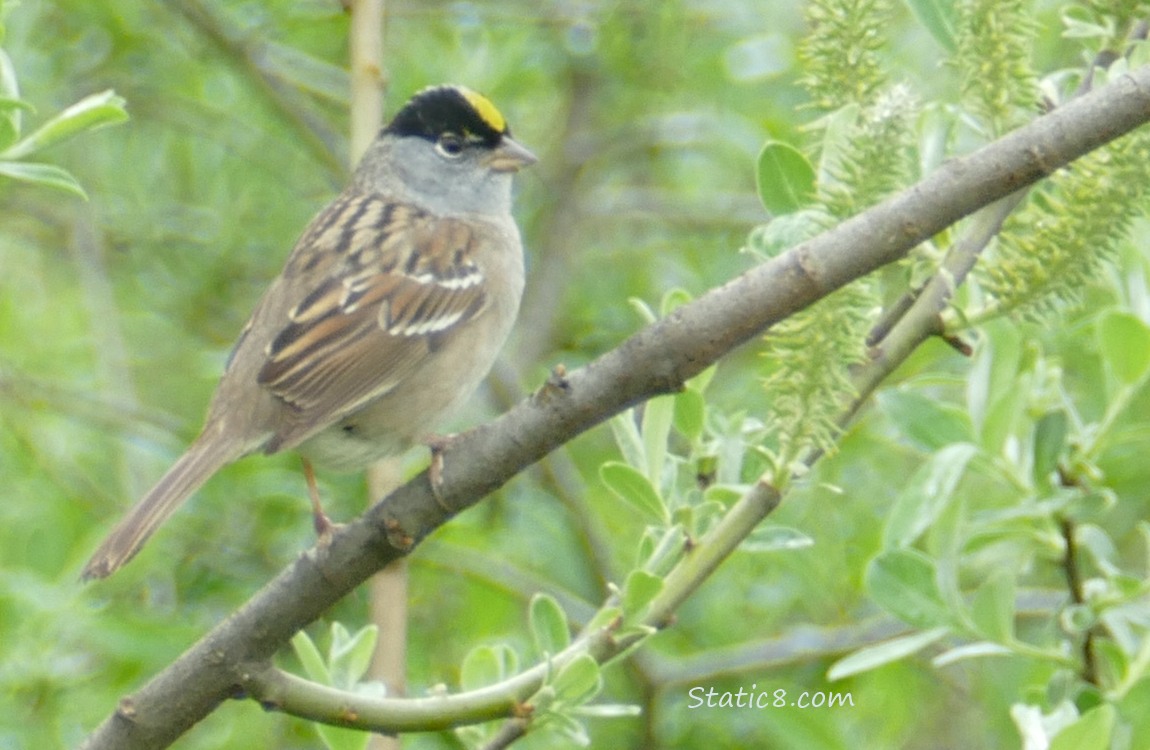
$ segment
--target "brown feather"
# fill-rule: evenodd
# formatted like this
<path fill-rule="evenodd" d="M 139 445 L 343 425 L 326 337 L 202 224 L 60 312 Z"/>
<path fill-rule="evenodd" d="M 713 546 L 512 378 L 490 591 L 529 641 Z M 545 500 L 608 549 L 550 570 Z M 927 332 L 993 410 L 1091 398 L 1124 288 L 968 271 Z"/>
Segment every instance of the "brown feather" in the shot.
<path fill-rule="evenodd" d="M 219 469 L 245 453 L 246 447 L 218 435 L 206 433 L 200 436 L 147 494 L 125 515 L 92 556 L 82 572 L 82 579 L 87 580 L 107 577 L 135 556 L 155 530 L 178 509 L 181 503 Z"/>
<path fill-rule="evenodd" d="M 432 350 L 432 339 L 451 335 L 452 330 L 479 314 L 486 304 L 482 273 L 473 258 L 476 236 L 463 220 L 436 217 L 409 206 L 386 205 L 380 196 L 357 196 L 336 204 L 317 219 L 289 260 L 288 274 L 296 267 L 293 263 L 313 241 L 343 247 L 342 261 L 328 269 L 327 278 L 292 309 L 277 334 L 272 337 L 257 382 L 293 408 L 266 448 L 269 452 L 296 443 L 387 393 L 417 369 Z"/>

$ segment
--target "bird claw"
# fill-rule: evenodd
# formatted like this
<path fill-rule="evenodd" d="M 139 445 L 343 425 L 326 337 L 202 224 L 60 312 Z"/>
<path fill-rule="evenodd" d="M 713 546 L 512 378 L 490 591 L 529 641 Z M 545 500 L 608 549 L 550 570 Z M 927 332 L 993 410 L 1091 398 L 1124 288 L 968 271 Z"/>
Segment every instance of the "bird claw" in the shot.
<path fill-rule="evenodd" d="M 455 513 L 446 502 L 442 494 L 444 461 L 443 454 L 450 445 L 455 442 L 457 436 L 453 433 L 445 436 L 429 436 L 422 441 L 428 446 L 431 453 L 431 460 L 428 470 L 430 486 L 434 497 L 438 505 L 449 513 Z"/>
<path fill-rule="evenodd" d="M 324 512 L 321 510 L 317 512 L 313 510 L 313 525 L 318 538 L 322 541 L 330 538 L 336 526 Z"/>
<path fill-rule="evenodd" d="M 554 366 L 548 378 L 544 383 L 535 393 L 533 397 L 537 403 L 546 403 L 557 398 L 568 394 L 571 388 L 571 384 L 567 378 L 567 370 L 564 364 L 560 363 Z"/>

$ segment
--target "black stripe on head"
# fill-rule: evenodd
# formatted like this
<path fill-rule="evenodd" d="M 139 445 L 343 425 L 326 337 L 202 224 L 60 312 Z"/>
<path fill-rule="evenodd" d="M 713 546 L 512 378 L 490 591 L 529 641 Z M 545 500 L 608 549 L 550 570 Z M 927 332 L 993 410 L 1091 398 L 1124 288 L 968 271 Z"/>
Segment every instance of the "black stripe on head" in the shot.
<path fill-rule="evenodd" d="M 490 101 L 478 94 L 462 87 L 454 86 L 436 86 L 419 91 L 397 114 L 383 132 L 401 136 L 416 136 L 435 142 L 445 133 L 453 133 L 467 138 L 480 140 L 489 147 L 495 147 L 505 135 L 509 136 L 510 132 L 502 116 Z"/>

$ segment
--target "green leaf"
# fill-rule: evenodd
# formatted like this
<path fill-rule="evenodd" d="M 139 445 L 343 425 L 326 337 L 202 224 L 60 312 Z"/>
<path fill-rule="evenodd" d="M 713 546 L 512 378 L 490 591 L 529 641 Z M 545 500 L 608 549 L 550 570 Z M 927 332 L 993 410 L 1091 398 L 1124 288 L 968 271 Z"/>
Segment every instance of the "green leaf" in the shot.
<path fill-rule="evenodd" d="M 0 174 L 21 181 L 53 188 L 68 192 L 86 200 L 87 196 L 75 178 L 66 171 L 56 166 L 37 163 L 0 161 Z"/>
<path fill-rule="evenodd" d="M 574 709 L 572 713 L 580 716 L 598 718 L 621 718 L 643 716 L 642 706 L 630 704 L 595 704 L 597 705 L 584 706 Z"/>
<path fill-rule="evenodd" d="M 732 505 L 742 497 L 748 490 L 748 485 L 712 484 L 706 488 L 703 493 L 703 497 L 705 501 L 714 502 L 725 508 Z"/>
<path fill-rule="evenodd" d="M 688 389 L 699 393 L 704 393 L 717 372 L 718 365 L 712 365 L 687 381 L 686 386 Z"/>
<path fill-rule="evenodd" d="M 726 511 L 727 505 L 705 497 L 704 501 L 689 506 L 690 516 L 687 534 L 692 537 L 701 538 L 711 531 L 721 520 Z"/>
<path fill-rule="evenodd" d="M 1069 424 L 1068 416 L 1062 409 L 1045 413 L 1036 424 L 1033 443 L 1033 466 L 1032 475 L 1035 486 L 1042 487 L 1051 485 L 1050 477 L 1056 470 L 1065 448 Z"/>
<path fill-rule="evenodd" d="M 1109 685 L 1116 685 L 1126 678 L 1131 665 L 1131 655 L 1126 652 L 1119 643 L 1114 640 L 1100 638 L 1093 641 L 1098 674 L 1101 680 L 1100 684 Z"/>
<path fill-rule="evenodd" d="M 648 525 L 644 530 L 636 546 L 636 552 L 635 563 L 637 567 L 643 567 L 650 558 L 655 549 L 660 537 L 662 536 L 662 530 L 660 526 Z"/>
<path fill-rule="evenodd" d="M 31 107 L 21 100 L 17 76 L 11 60 L 4 50 L 0 48 L 0 97 L 6 104 L 0 115 L 0 148 L 6 148 L 17 140 L 21 132 L 22 114 L 22 109 Z"/>
<path fill-rule="evenodd" d="M 1101 352 L 1111 371 L 1122 383 L 1129 385 L 1137 382 L 1142 379 L 1150 368 L 1150 328 L 1135 316 L 1125 312 L 1111 311 L 1100 318 L 1097 324 L 1097 333 Z"/>
<path fill-rule="evenodd" d="M 602 628 L 614 627 L 617 620 L 622 617 L 623 612 L 621 608 L 617 606 L 607 606 L 597 611 L 584 628 L 586 632 L 593 632 Z"/>
<path fill-rule="evenodd" d="M 1069 4 L 1062 14 L 1062 22 L 1064 27 L 1063 36 L 1069 39 L 1110 39 L 1115 31 L 1105 23 L 1099 23 L 1098 14 L 1088 7 Z"/>
<path fill-rule="evenodd" d="M 662 590 L 664 585 L 664 580 L 660 577 L 641 569 L 635 569 L 630 572 L 623 589 L 621 602 L 624 615 L 629 618 L 639 615 Z"/>
<path fill-rule="evenodd" d="M 615 441 L 625 461 L 630 465 L 637 468 L 645 467 L 645 457 L 642 437 L 634 417 L 634 410 L 627 410 L 613 417 L 609 423 Z"/>
<path fill-rule="evenodd" d="M 700 392 L 692 389 L 688 389 L 674 396 L 674 428 L 692 442 L 698 440 L 703 433 L 705 422 L 705 413 L 706 405 L 704 395 Z"/>
<path fill-rule="evenodd" d="M 651 528 L 644 535 L 643 540 L 651 540 L 647 554 L 638 561 L 638 566 L 644 570 L 656 576 L 666 575 L 680 559 L 687 542 L 687 535 L 682 525 L 676 524 L 665 529 Z M 655 535 L 659 537 L 656 541 L 652 539 Z"/>
<path fill-rule="evenodd" d="M 5 96 L 0 96 L 0 112 L 6 113 L 12 110 L 34 112 L 35 108 L 32 104 L 22 99 Z"/>
<path fill-rule="evenodd" d="M 325 747 L 329 750 L 364 750 L 370 741 L 371 733 L 349 728 L 339 727 L 316 723 L 315 727 Z"/>
<path fill-rule="evenodd" d="M 606 462 L 600 468 L 600 478 L 617 496 L 641 512 L 665 524 L 670 519 L 665 504 L 653 485 L 644 474 L 630 465 L 619 462 Z"/>
<path fill-rule="evenodd" d="M 331 726 L 318 723 L 314 725 L 326 750 L 365 750 L 371 737 L 371 733 L 349 728 Z"/>
<path fill-rule="evenodd" d="M 556 694 L 556 699 L 568 706 L 575 706 L 583 704 L 595 697 L 602 689 L 602 679 L 600 665 L 589 654 L 581 654 L 562 668 L 551 685 Z"/>
<path fill-rule="evenodd" d="M 1006 644 L 1014 640 L 1015 579 L 1011 571 L 1002 570 L 994 573 L 978 587 L 972 598 L 970 614 L 973 622 L 982 636 L 991 641 Z"/>
<path fill-rule="evenodd" d="M 326 685 L 332 685 L 331 675 L 318 649 L 305 631 L 299 631 L 292 637 L 291 644 L 296 655 L 310 680 Z"/>
<path fill-rule="evenodd" d="M 1028 750 L 1035 748 L 1045 748 L 1049 750 L 1049 737 L 1072 723 L 1080 716 L 1078 710 L 1066 697 L 1054 705 L 1049 713 L 1044 714 L 1040 706 L 1022 703 L 1014 703 L 1010 709 L 1010 715 L 1022 738 L 1022 747 Z"/>
<path fill-rule="evenodd" d="M 739 546 L 740 551 L 755 553 L 764 553 L 800 549 L 813 546 L 814 540 L 808 535 L 794 528 L 770 524 L 762 523 L 755 528 Z"/>
<path fill-rule="evenodd" d="M 1136 528 L 1141 541 L 1142 548 L 1144 549 L 1144 557 L 1141 561 L 1143 568 L 1150 568 L 1150 523 L 1145 520 L 1141 520 L 1136 523 Z"/>
<path fill-rule="evenodd" d="M 810 202 L 814 194 L 815 172 L 809 160 L 796 148 L 778 141 L 768 141 L 759 153 L 756 174 L 759 197 L 769 212 L 778 215 L 794 212 Z"/>
<path fill-rule="evenodd" d="M 558 735 L 562 741 L 556 742 L 554 746 L 585 748 L 590 747 L 591 740 L 582 722 L 567 713 L 555 713 L 546 714 L 547 728 Z"/>
<path fill-rule="evenodd" d="M 957 13 L 954 0 L 906 0 L 907 4 L 911 9 L 918 20 L 947 52 L 952 53 L 957 50 L 954 31 Z"/>
<path fill-rule="evenodd" d="M 675 310 L 693 301 L 694 298 L 689 291 L 680 287 L 674 287 L 663 294 L 660 304 L 660 316 L 665 317 L 669 315 Z"/>
<path fill-rule="evenodd" d="M 1049 745 L 1049 750 L 1108 750 L 1111 746 L 1111 739 L 1116 718 L 1116 710 L 1112 705 L 1103 704 L 1087 712 L 1074 722 L 1057 733 Z"/>
<path fill-rule="evenodd" d="M 1007 656 L 1014 656 L 1014 651 L 1010 648 L 997 643 L 992 643 L 984 641 L 967 644 L 947 650 L 930 661 L 934 667 L 943 667 L 965 659 Z"/>
<path fill-rule="evenodd" d="M 933 451 L 948 445 L 973 441 L 974 433 L 970 418 L 966 411 L 954 405 L 930 398 L 916 391 L 901 389 L 893 389 L 881 393 L 880 400 L 883 410 L 892 420 L 902 433 L 926 450 Z"/>
<path fill-rule="evenodd" d="M 1017 398 L 1020 365 L 1022 358 L 1022 342 L 1021 335 L 1016 326 L 1000 323 L 986 326 L 983 338 L 977 347 L 967 380 L 967 406 L 973 423 L 980 434 L 985 432 L 985 424 L 995 403 L 1002 401 L 1004 394 L 1012 403 L 1020 403 L 1022 399 Z"/>
<path fill-rule="evenodd" d="M 936 520 L 929 529 L 926 540 L 926 548 L 933 559 L 935 568 L 934 577 L 935 584 L 952 618 L 951 625 L 959 618 L 965 616 L 967 607 L 960 584 L 962 550 L 966 540 L 964 522 L 966 511 L 963 495 L 956 495 L 939 513 Z"/>
<path fill-rule="evenodd" d="M 472 648 L 465 657 L 460 670 L 460 685 L 466 692 L 493 685 L 515 674 L 518 670 L 518 657 L 510 647 L 504 644 L 483 645 Z"/>
<path fill-rule="evenodd" d="M 1070 604 L 1062 609 L 1058 618 L 1059 624 L 1063 632 L 1072 636 L 1081 636 L 1098 624 L 1098 618 L 1096 613 L 1090 606 L 1083 604 Z"/>
<path fill-rule="evenodd" d="M 827 679 L 833 681 L 871 670 L 902 659 L 914 654 L 946 637 L 950 631 L 945 626 L 898 637 L 870 646 L 862 648 L 833 663 L 827 672 Z"/>
<path fill-rule="evenodd" d="M 648 638 L 658 633 L 659 629 L 653 626 L 640 624 L 638 625 L 621 627 L 616 631 L 616 635 L 619 640 L 628 641 L 629 645 L 613 654 L 604 666 L 624 662 L 634 653 L 644 646 Z"/>
<path fill-rule="evenodd" d="M 651 306 L 643 299 L 636 297 L 628 297 L 627 302 L 646 324 L 651 324 L 657 321 L 659 317 Z"/>
<path fill-rule="evenodd" d="M 367 674 L 378 637 L 378 627 L 374 625 L 367 625 L 350 637 L 346 628 L 337 622 L 332 624 L 332 643 L 328 663 L 332 673 L 333 684 L 338 687 L 349 689 L 361 680 Z"/>
<path fill-rule="evenodd" d="M 1024 416 L 1027 404 L 1025 399 L 1018 396 L 1029 391 L 1032 381 L 1028 374 L 1022 374 L 1016 380 L 1014 388 L 1001 394 L 993 401 L 982 425 L 979 444 L 988 455 L 997 455 L 1003 452 L 1009 438 L 1016 433 Z"/>
<path fill-rule="evenodd" d="M 887 549 L 905 547 L 914 543 L 925 530 L 931 526 L 948 506 L 968 463 L 978 452 L 977 446 L 966 443 L 959 443 L 940 450 L 916 470 L 892 504 L 883 533 L 883 546 Z"/>
<path fill-rule="evenodd" d="M 106 91 L 88 96 L 59 113 L 27 137 L 10 146 L 1 154 L 0 158 L 12 160 L 22 158 L 45 148 L 56 144 L 83 132 L 90 131 L 128 120 L 128 115 L 124 108 L 125 100 L 117 95 L 111 89 Z"/>
<path fill-rule="evenodd" d="M 1106 530 L 1097 524 L 1080 522 L 1074 530 L 1075 539 L 1081 551 L 1090 555 L 1093 565 L 1109 578 L 1112 585 L 1117 582 L 1113 579 L 1121 574 L 1121 569 L 1117 563 L 1119 553 L 1114 540 Z"/>
<path fill-rule="evenodd" d="M 765 224 L 761 225 L 751 232 L 746 249 L 763 258 L 773 258 L 809 239 L 827 228 L 828 221 L 826 212 L 816 209 L 805 209 L 792 213 L 773 217 Z"/>
<path fill-rule="evenodd" d="M 560 652 L 570 644 L 570 633 L 565 614 L 556 599 L 546 594 L 538 593 L 532 597 L 529 607 L 529 623 L 536 651 L 541 659 L 551 657 Z"/>
<path fill-rule="evenodd" d="M 882 608 L 913 626 L 926 629 L 950 624 L 952 619 L 939 591 L 935 578 L 934 562 L 917 550 L 905 549 L 896 549 L 882 553 L 870 562 L 865 573 L 865 585 L 869 594 Z"/>
<path fill-rule="evenodd" d="M 560 737 L 561 741 L 555 742 L 553 746 L 564 747 L 587 748 L 591 746 L 591 740 L 582 722 L 567 713 L 554 712 L 546 714 L 547 729 Z"/>
<path fill-rule="evenodd" d="M 646 474 L 652 485 L 657 488 L 661 485 L 664 465 L 666 460 L 668 440 L 674 416 L 675 402 L 674 396 L 667 395 L 650 399 L 644 404 L 641 426 L 641 434 L 643 438 Z"/>
<path fill-rule="evenodd" d="M 839 176 L 844 174 L 844 164 L 856 147 L 852 141 L 860 118 L 860 107 L 856 102 L 843 106 L 818 120 L 817 125 L 822 128 L 823 134 L 818 167 L 818 182 L 823 188 L 841 184 Z"/>

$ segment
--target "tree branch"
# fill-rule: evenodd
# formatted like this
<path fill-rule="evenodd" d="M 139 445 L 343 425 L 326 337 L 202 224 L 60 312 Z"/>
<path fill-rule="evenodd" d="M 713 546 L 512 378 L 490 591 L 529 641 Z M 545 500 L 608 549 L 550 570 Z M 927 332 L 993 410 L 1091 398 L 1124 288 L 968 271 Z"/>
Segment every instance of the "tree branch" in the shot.
<path fill-rule="evenodd" d="M 252 666 L 267 662 L 298 631 L 389 561 L 399 557 L 454 514 L 470 506 L 558 446 L 622 410 L 656 395 L 672 392 L 735 347 L 843 285 L 905 255 L 915 245 L 972 212 L 1046 176 L 1063 165 L 1150 120 L 1150 67 L 1144 67 L 1048 114 L 968 156 L 951 161 L 913 187 L 702 296 L 640 332 L 594 362 L 564 378 L 554 378 L 542 390 L 495 421 L 459 437 L 446 451 L 440 503 L 433 494 L 425 472 L 374 506 L 364 516 L 338 531 L 327 546 L 308 551 L 135 695 L 122 700 L 119 707 L 86 741 L 85 748 L 153 748 L 166 746 L 239 690 Z M 770 486 L 759 483 L 744 501 L 770 500 Z M 670 581 L 654 612 L 659 615 L 675 599 Z"/>
<path fill-rule="evenodd" d="M 618 619 L 605 625 L 592 629 L 546 661 L 497 683 L 461 693 L 401 698 L 376 698 L 322 685 L 279 670 L 267 662 L 254 663 L 241 670 L 243 681 L 241 687 L 265 708 L 271 710 L 288 709 L 292 715 L 334 725 L 383 732 L 431 731 L 451 729 L 456 726 L 516 716 L 519 707 L 541 688 L 546 679 L 577 658 L 587 654 L 601 662 L 641 639 L 646 633 L 635 631 L 620 635 Z"/>

